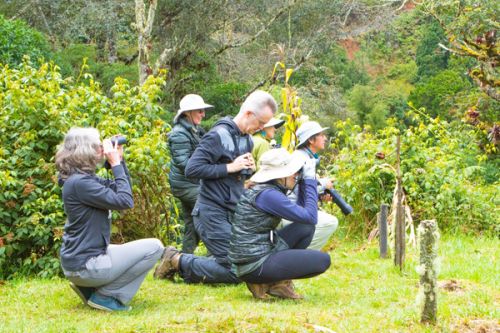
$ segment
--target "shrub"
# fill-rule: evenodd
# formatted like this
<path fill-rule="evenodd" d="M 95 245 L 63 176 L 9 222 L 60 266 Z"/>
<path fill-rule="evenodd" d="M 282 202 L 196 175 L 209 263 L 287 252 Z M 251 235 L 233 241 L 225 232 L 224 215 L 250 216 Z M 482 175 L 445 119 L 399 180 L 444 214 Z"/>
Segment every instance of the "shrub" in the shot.
<path fill-rule="evenodd" d="M 409 96 L 409 100 L 416 106 L 425 108 L 430 116 L 435 117 L 439 116 L 446 119 L 451 120 L 456 117 L 450 112 L 455 104 L 454 101 L 455 96 L 460 92 L 469 89 L 471 85 L 464 75 L 451 70 L 445 70 L 418 84 Z"/>
<path fill-rule="evenodd" d="M 50 46 L 43 34 L 27 26 L 23 21 L 17 20 L 9 20 L 0 15 L 0 64 L 8 64 L 12 66 L 16 66 L 23 62 L 22 61 L 24 56 L 29 56 L 32 60 L 37 60 L 41 58 L 49 59 L 51 57 Z"/>
<path fill-rule="evenodd" d="M 88 65 L 87 71 L 100 83 L 104 92 L 108 93 L 110 89 L 114 84 L 115 77 L 120 77 L 125 78 L 133 85 L 137 85 L 138 73 L 136 61 L 129 66 L 119 62 L 111 64 L 106 62 L 98 62 L 97 57 L 96 46 L 92 44 L 86 44 L 76 43 L 68 46 L 57 55 L 57 62 L 62 69 L 61 71 L 64 76 L 76 76 L 79 74 L 81 67 L 84 62 Z"/>
<path fill-rule="evenodd" d="M 497 170 L 495 183 L 489 185 L 485 179 L 491 162 L 485 159 L 476 143 L 475 133 L 467 130 L 461 125 L 457 123 L 450 124 L 445 121 L 426 117 L 419 109 L 409 113 L 415 125 L 402 132 L 402 151 L 401 156 L 404 188 L 415 222 L 427 219 L 436 219 L 443 230 L 450 232 L 484 232 L 498 235 L 500 222 L 496 209 L 499 201 L 496 197 L 499 175 Z M 399 131 L 397 124 L 394 120 L 390 120 L 387 127 L 374 134 L 364 131 L 350 121 L 336 123 L 335 128 L 337 134 L 332 146 L 338 153 L 330 157 L 328 172 L 336 177 L 338 190 L 355 209 L 355 214 L 346 218 L 350 229 L 365 234 L 377 225 L 375 217 L 381 203 L 391 203 L 395 182 L 395 174 L 388 165 L 395 165 L 395 138 Z M 376 158 L 377 152 L 383 152 L 386 157 L 382 160 Z"/>
<path fill-rule="evenodd" d="M 169 211 L 161 211 L 157 207 L 169 203 L 171 198 L 166 177 L 169 158 L 166 148 L 165 137 L 166 124 L 158 118 L 163 111 L 158 105 L 157 101 L 163 80 L 151 77 L 142 87 L 130 87 L 126 80 L 118 78 L 112 90 L 112 97 L 107 97 L 101 91 L 100 86 L 89 74 L 84 81 L 74 83 L 71 78 L 63 79 L 56 65 L 44 63 L 37 69 L 24 62 L 18 69 L 12 69 L 7 66 L 0 67 L 0 121 L 2 125 L 0 132 L 0 217 L 0 279 L 31 274 L 46 276 L 56 274 L 60 271 L 57 257 L 65 219 L 53 159 L 57 146 L 69 128 L 75 126 L 94 126 L 100 130 L 103 138 L 119 132 L 127 136 L 130 144 L 126 147 L 129 152 L 128 163 L 134 182 L 135 197 L 137 204 L 134 210 L 123 216 L 114 216 L 122 222 L 116 226 L 133 225 L 131 219 L 139 220 L 143 225 L 151 221 L 155 227 L 143 228 L 127 234 L 128 228 L 114 230 L 126 241 L 138 236 L 161 237 L 168 242 Z"/>
<path fill-rule="evenodd" d="M 417 73 L 419 80 L 424 79 L 427 77 L 435 75 L 435 73 L 439 72 L 447 68 L 448 63 L 449 53 L 439 47 L 438 43 L 446 43 L 447 39 L 442 29 L 437 21 L 432 21 L 421 27 L 421 32 L 422 38 L 417 47 L 415 60 L 418 67 Z"/>

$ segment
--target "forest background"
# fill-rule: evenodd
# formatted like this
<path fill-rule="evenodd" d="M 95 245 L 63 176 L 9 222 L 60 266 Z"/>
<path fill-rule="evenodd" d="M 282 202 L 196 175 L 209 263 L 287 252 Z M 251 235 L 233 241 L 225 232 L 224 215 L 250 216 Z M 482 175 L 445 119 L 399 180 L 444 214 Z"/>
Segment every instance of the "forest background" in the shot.
<path fill-rule="evenodd" d="M 291 98 L 293 109 L 330 128 L 330 145 L 322 160 L 323 173 L 336 178 L 336 188 L 354 208 L 356 213 L 341 219 L 341 234 L 346 238 L 364 239 L 376 228 L 379 205 L 392 202 L 395 183 L 395 137 L 402 136 L 401 165 L 406 202 L 414 223 L 427 219 L 436 219 L 443 233 L 483 235 L 497 239 L 500 233 L 498 186 L 500 163 L 499 85 L 498 8 L 497 1 L 382 1 L 362 0 L 340 1 L 197 1 L 155 0 L 147 1 L 47 0 L 30 1 L 4 0 L 0 5 L 0 270 L 0 280 L 29 276 L 50 277 L 61 273 L 57 255 L 65 219 L 53 159 L 57 145 L 71 126 L 97 126 L 104 137 L 120 132 L 129 137 L 128 162 L 133 177 L 136 208 L 122 215 L 114 214 L 113 240 L 124 241 L 145 237 L 158 237 L 168 244 L 179 242 L 182 222 L 168 183 L 169 154 L 165 144 L 180 97 L 188 93 L 196 93 L 215 106 L 203 124 L 208 128 L 222 115 L 235 115 L 246 95 L 257 88 L 273 92 L 285 116 L 292 112 L 284 107 Z M 339 209 L 331 204 L 326 208 L 341 217 Z"/>

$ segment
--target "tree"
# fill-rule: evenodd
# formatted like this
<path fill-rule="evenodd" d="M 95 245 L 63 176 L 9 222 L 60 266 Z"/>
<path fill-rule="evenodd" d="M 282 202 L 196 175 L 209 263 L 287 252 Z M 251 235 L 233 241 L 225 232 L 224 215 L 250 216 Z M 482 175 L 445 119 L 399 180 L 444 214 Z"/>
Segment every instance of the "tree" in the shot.
<path fill-rule="evenodd" d="M 157 5 L 157 0 L 150 0 L 146 15 L 146 7 L 143 0 L 135 0 L 135 6 L 136 20 L 135 25 L 138 35 L 138 58 L 139 80 L 139 84 L 141 85 L 146 81 L 147 77 L 153 73 L 150 63 L 150 51 L 152 47 L 152 34 L 151 36 Z"/>
<path fill-rule="evenodd" d="M 469 70 L 469 75 L 487 95 L 496 100 L 500 100 L 500 73 L 498 67 L 500 63 L 500 47 L 497 42 L 497 32 L 500 27 L 498 20 L 500 16 L 500 7 L 498 1 L 492 0 L 477 1 L 471 0 L 463 0 L 459 1 L 451 0 L 423 0 L 422 9 L 437 20 L 448 37 L 449 46 L 439 45 L 444 49 L 463 57 L 470 57 L 476 60 L 477 65 Z"/>

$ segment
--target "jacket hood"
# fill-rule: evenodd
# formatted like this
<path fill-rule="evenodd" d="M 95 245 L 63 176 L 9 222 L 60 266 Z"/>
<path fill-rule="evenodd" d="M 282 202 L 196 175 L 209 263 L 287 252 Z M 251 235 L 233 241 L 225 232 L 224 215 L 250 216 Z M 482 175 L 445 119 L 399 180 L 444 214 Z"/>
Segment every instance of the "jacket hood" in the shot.
<path fill-rule="evenodd" d="M 62 187 L 64 185 L 65 181 L 66 180 L 62 178 L 60 174 L 58 174 L 58 183 L 59 187 Z"/>
<path fill-rule="evenodd" d="M 217 121 L 214 125 L 214 127 L 220 125 L 225 125 L 229 127 L 230 127 L 231 130 L 240 135 L 244 135 L 243 134 L 238 127 L 231 117 L 227 116 Z"/>

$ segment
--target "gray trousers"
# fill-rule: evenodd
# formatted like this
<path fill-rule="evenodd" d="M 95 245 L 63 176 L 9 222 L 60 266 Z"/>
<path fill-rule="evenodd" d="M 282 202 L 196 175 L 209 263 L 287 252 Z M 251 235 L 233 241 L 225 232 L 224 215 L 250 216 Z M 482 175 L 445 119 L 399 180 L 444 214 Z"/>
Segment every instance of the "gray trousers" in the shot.
<path fill-rule="evenodd" d="M 164 247 L 160 240 L 152 238 L 138 240 L 120 245 L 109 245 L 106 253 L 89 259 L 86 263 L 86 269 L 78 271 L 64 271 L 67 278 L 77 286 L 88 287 L 95 287 L 99 294 L 114 297 L 124 304 L 128 304 L 138 290 L 144 279 L 147 274 L 161 257 L 163 253 Z"/>
<path fill-rule="evenodd" d="M 182 254 L 180 262 L 180 273 L 185 282 L 190 283 L 240 283 L 240 281 L 231 270 L 231 264 L 227 258 L 231 233 L 231 221 L 233 217 L 232 212 L 219 207 L 204 204 L 197 202 L 192 212 L 195 228 L 201 239 L 210 253 L 212 257 L 201 257 L 190 254 Z"/>

